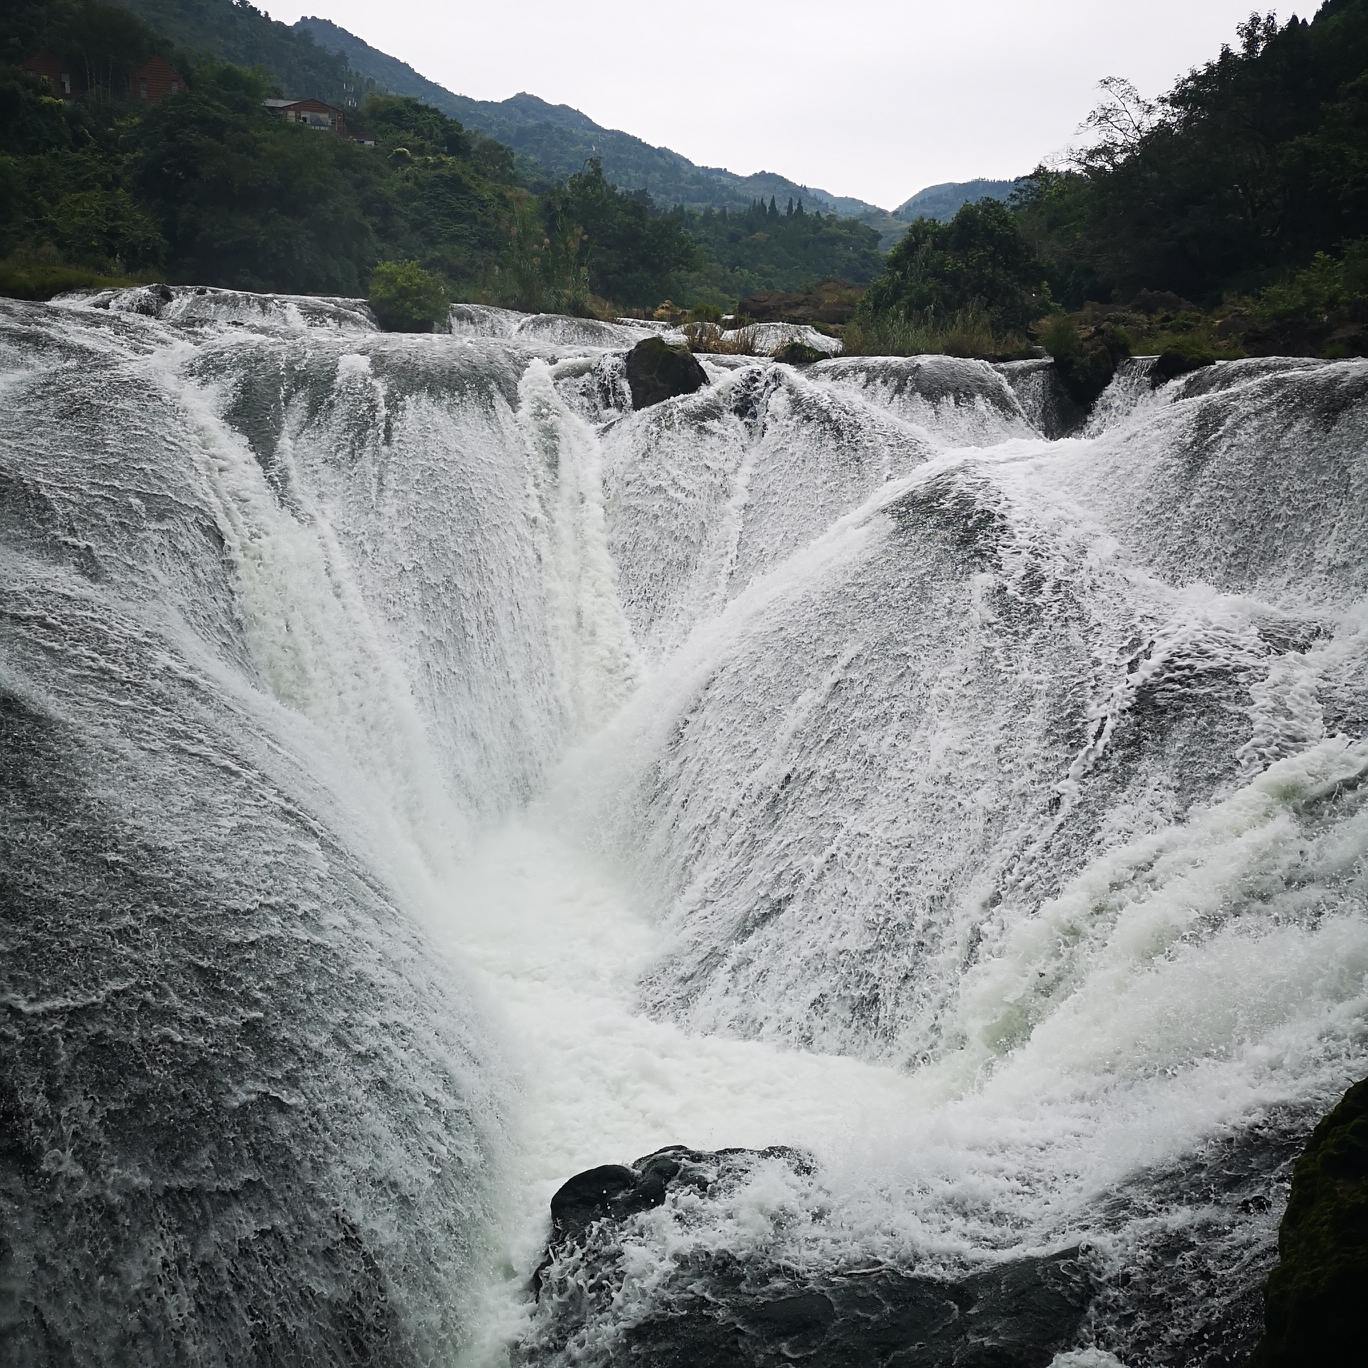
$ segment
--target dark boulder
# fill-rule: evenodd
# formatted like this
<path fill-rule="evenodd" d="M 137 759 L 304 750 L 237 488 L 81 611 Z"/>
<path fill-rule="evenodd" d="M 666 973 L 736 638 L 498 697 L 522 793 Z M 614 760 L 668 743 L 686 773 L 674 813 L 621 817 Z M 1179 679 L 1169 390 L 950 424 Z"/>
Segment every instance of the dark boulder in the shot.
<path fill-rule="evenodd" d="M 690 1269 L 690 1287 L 661 1314 L 641 1321 L 626 1333 L 626 1360 L 661 1368 L 783 1368 L 794 1364 L 823 1368 L 1044 1368 L 1072 1342 L 1090 1299 L 1090 1283 L 1072 1250 L 1046 1258 L 1023 1258 L 956 1281 L 914 1276 L 890 1268 L 806 1277 L 782 1268 L 749 1269 L 737 1264 Z"/>
<path fill-rule="evenodd" d="M 552 1234 L 549 1248 L 583 1239 L 593 1223 L 606 1218 L 619 1223 L 634 1214 L 663 1204 L 670 1184 L 677 1181 L 706 1191 L 707 1183 L 702 1165 L 736 1156 L 783 1157 L 800 1167 L 807 1162 L 796 1152 L 780 1146 L 762 1151 L 724 1150 L 715 1153 L 700 1152 L 672 1145 L 635 1161 L 632 1166 L 604 1165 L 573 1176 L 551 1198 Z"/>
<path fill-rule="evenodd" d="M 1151 388 L 1156 388 L 1181 375 L 1214 364 L 1215 358 L 1210 349 L 1200 345 L 1179 347 L 1170 347 L 1159 355 L 1150 371 Z"/>
<path fill-rule="evenodd" d="M 644 1157 L 630 1166 L 609 1165 L 574 1176 L 552 1198 L 553 1232 L 536 1284 L 540 1301 L 535 1328 L 513 1356 L 519 1365 L 559 1365 L 575 1358 L 573 1348 L 587 1336 L 601 1346 L 602 1362 L 672 1368 L 934 1368 L 1045 1368 L 1057 1352 L 1074 1342 L 1094 1288 L 1075 1251 L 1002 1261 L 956 1278 L 928 1277 L 885 1266 L 806 1273 L 772 1259 L 741 1257 L 703 1245 L 667 1256 L 669 1272 L 657 1272 L 648 1307 L 623 1283 L 640 1259 L 624 1260 L 624 1236 L 639 1242 L 650 1234 L 631 1233 L 631 1217 L 673 1201 L 677 1235 L 711 1203 L 723 1201 L 761 1162 L 779 1160 L 802 1179 L 813 1176 L 811 1160 L 792 1149 L 695 1151 L 677 1145 Z M 632 1305 L 632 1315 L 622 1318 L 619 1306 Z"/>
<path fill-rule="evenodd" d="M 1368 1360 L 1368 1086 L 1368 1079 L 1351 1087 L 1337 1106 L 1315 1127 L 1306 1148 L 1294 1166 L 1290 1199 L 1279 1230 L 1279 1260 L 1265 1287 L 1265 1332 L 1251 1359 L 1249 1368 L 1300 1368 L 1311 1364 L 1342 1365 Z"/>
<path fill-rule="evenodd" d="M 667 1176 L 672 1176 L 668 1159 L 659 1171 L 651 1167 L 649 1161 L 641 1161 L 644 1166 L 641 1170 L 619 1165 L 606 1165 L 578 1174 L 562 1186 L 550 1200 L 553 1228 L 553 1243 L 580 1238 L 594 1221 L 605 1218 L 620 1221 L 637 1212 L 664 1202 Z"/>
<path fill-rule="evenodd" d="M 693 393 L 708 382 L 704 371 L 687 346 L 668 344 L 658 337 L 650 337 L 640 342 L 629 351 L 626 358 L 626 377 L 632 394 L 633 408 L 639 410 L 675 396 Z"/>

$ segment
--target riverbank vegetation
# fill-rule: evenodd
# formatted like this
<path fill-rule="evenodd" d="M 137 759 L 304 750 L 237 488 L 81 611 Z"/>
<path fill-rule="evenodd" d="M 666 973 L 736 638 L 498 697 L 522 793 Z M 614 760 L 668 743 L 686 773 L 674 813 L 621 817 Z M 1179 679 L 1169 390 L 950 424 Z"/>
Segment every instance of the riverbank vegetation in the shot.
<path fill-rule="evenodd" d="M 1326 0 L 1311 21 L 1254 14 L 1237 28 L 1237 41 L 1151 102 L 1120 78 L 1102 82 L 1103 100 L 1087 121 L 1083 144 L 1059 167 L 1039 167 L 1019 184 L 1007 211 L 994 212 L 998 242 L 1010 245 L 1040 281 L 1038 315 L 1024 330 L 1079 374 L 1083 391 L 1117 354 L 1161 354 L 1172 364 L 1250 354 L 1368 355 L 1368 6 L 1368 0 Z M 1021 333 L 1022 282 L 1010 272 L 1000 278 L 967 268 L 948 244 L 965 210 L 949 225 L 916 223 L 888 259 L 888 273 L 873 286 L 850 341 L 859 346 L 950 346 L 948 318 L 979 318 L 977 344 L 959 328 L 961 346 L 979 345 L 981 356 L 1002 352 L 1008 311 L 1015 314 L 1012 331 Z M 1051 320 L 1064 310 L 1068 326 Z"/>
<path fill-rule="evenodd" d="M 847 351 L 1010 357 L 1044 346 L 1089 389 L 1112 358 L 1128 351 L 1200 359 L 1283 352 L 1334 357 L 1368 350 L 1368 0 L 1327 0 L 1311 21 L 1251 15 L 1229 47 L 1153 101 L 1120 79 L 1107 80 L 1079 150 L 1021 180 L 1011 203 L 965 204 L 950 222 L 918 220 L 885 258 L 875 232 L 855 219 L 814 213 L 799 200 L 756 202 L 743 211 L 684 210 L 612 183 L 594 158 L 559 184 L 529 188 L 508 147 L 465 128 L 432 106 L 365 87 L 341 59 L 246 6 L 193 25 L 171 0 L 140 5 L 165 31 L 97 0 L 15 0 L 0 23 L 0 291 L 35 298 L 83 285 L 151 279 L 310 293 L 364 294 L 377 265 L 411 262 L 453 298 L 583 314 L 682 314 L 705 307 L 758 319 L 809 322 L 843 335 Z M 345 106 L 351 140 L 275 119 L 261 101 L 303 80 Z M 128 98 L 130 73 L 154 53 L 188 77 L 189 87 L 150 105 Z M 59 53 L 82 73 L 76 98 L 65 98 L 19 71 L 19 61 L 40 48 Z M 188 50 L 208 33 L 216 52 Z"/>

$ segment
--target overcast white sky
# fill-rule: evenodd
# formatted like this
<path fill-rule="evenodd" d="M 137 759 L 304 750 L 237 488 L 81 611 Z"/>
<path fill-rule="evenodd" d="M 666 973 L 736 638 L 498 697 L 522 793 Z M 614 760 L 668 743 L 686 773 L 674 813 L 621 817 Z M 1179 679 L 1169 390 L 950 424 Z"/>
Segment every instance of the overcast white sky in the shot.
<path fill-rule="evenodd" d="M 276 18 L 292 23 L 303 13 L 326 17 L 458 93 L 498 101 L 522 90 L 578 108 L 602 125 L 625 130 L 702 163 L 746 174 L 764 170 L 891 209 L 924 186 L 938 182 L 1019 175 L 1067 144 L 1095 102 L 1095 82 L 1111 74 L 1129 77 L 1146 95 L 1156 95 L 1190 67 L 1214 56 L 1253 6 L 1252 0 L 687 0 L 665 5 L 639 0 L 507 0 L 502 4 L 459 0 L 330 0 L 256 0 Z M 1299 9 L 1313 14 L 1319 0 L 1308 0 Z"/>

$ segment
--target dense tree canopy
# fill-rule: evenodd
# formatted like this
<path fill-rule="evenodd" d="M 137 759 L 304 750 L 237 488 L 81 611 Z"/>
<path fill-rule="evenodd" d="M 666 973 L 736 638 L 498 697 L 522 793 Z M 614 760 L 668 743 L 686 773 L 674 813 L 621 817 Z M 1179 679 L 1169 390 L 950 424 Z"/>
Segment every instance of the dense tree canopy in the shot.
<path fill-rule="evenodd" d="M 57 99 L 12 67 L 0 72 L 0 256 L 42 250 L 65 264 L 116 274 L 154 270 L 175 281 L 291 291 L 361 293 L 377 260 L 413 260 L 457 286 L 476 290 L 492 277 L 506 250 L 512 173 L 508 150 L 409 98 L 371 97 L 349 117 L 375 140 L 373 148 L 274 118 L 261 102 L 274 91 L 264 73 L 222 63 L 193 63 L 120 10 L 82 0 L 25 10 L 23 26 L 7 29 L 9 49 L 106 52 L 106 69 L 126 70 L 121 80 L 73 101 Z M 189 88 L 147 107 L 127 98 L 127 73 L 153 51 L 162 51 L 189 77 Z"/>
<path fill-rule="evenodd" d="M 606 180 L 599 160 L 591 159 L 582 171 L 569 177 L 564 186 L 552 189 L 544 196 L 547 236 L 566 232 L 565 225 L 578 225 L 583 234 L 583 260 L 588 272 L 588 284 L 593 293 L 627 307 L 650 307 L 659 303 L 669 292 L 675 273 L 694 264 L 697 256 L 695 246 L 677 218 L 657 214 L 649 195 L 624 193 Z"/>
<path fill-rule="evenodd" d="M 765 289 L 799 290 L 822 278 L 837 278 L 863 285 L 882 269 L 878 232 L 853 219 L 808 212 L 800 200 L 789 199 L 782 209 L 772 196 L 768 204 L 758 201 L 742 212 L 704 210 L 700 212 L 676 210 L 674 214 L 705 254 L 688 278 L 691 294 L 718 303 L 735 300 Z"/>
<path fill-rule="evenodd" d="M 1043 285 L 1044 269 L 1020 233 L 1014 215 L 998 200 L 984 199 L 975 204 L 964 204 L 949 222 L 917 219 L 889 255 L 885 274 L 872 284 L 866 301 L 873 314 L 896 314 L 906 317 L 943 317 L 966 310 L 983 310 L 995 331 L 1019 330 L 1048 310 L 1050 297 Z"/>
<path fill-rule="evenodd" d="M 375 231 L 362 212 L 361 201 L 378 188 L 372 161 L 361 147 L 275 119 L 261 106 L 266 90 L 264 79 L 240 67 L 198 67 L 192 90 L 151 108 L 130 135 L 137 152 L 132 165 L 132 183 L 156 216 L 168 245 L 166 265 L 172 279 L 259 289 L 274 288 L 300 292 L 359 292 L 378 247 Z"/>
<path fill-rule="evenodd" d="M 1229 290 L 1251 290 L 1348 238 L 1361 237 L 1368 222 L 1368 0 L 1329 0 L 1311 22 L 1293 17 L 1280 28 L 1273 16 L 1252 15 L 1238 30 L 1239 44 L 1192 72 L 1156 102 L 1145 102 L 1123 81 L 1104 82 L 1107 98 L 1089 122 L 1091 138 L 1067 170 L 1037 169 L 1018 200 L 1024 229 L 1050 269 L 1052 287 L 1067 300 L 1126 298 L 1140 288 L 1171 290 L 1198 301 L 1213 301 Z"/>

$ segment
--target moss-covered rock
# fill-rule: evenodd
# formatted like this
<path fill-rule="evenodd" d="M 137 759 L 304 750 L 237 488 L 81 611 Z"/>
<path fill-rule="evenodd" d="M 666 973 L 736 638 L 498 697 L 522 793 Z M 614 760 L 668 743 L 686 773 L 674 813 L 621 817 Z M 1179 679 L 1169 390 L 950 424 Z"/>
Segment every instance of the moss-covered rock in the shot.
<path fill-rule="evenodd" d="M 1080 331 L 1067 317 L 1059 316 L 1044 330 L 1044 342 L 1047 350 L 1054 358 L 1058 375 L 1073 402 L 1087 411 L 1109 384 L 1120 362 L 1132 353 L 1130 338 L 1124 330 L 1108 319 Z"/>
<path fill-rule="evenodd" d="M 1279 1260 L 1265 1287 L 1265 1332 L 1250 1362 L 1250 1368 L 1335 1368 L 1368 1361 L 1368 1083 L 1368 1079 L 1351 1087 L 1339 1104 L 1315 1127 L 1306 1149 L 1294 1166 L 1291 1195 L 1279 1232 Z"/>
<path fill-rule="evenodd" d="M 783 345 L 775 354 L 775 359 L 789 364 L 798 365 L 810 364 L 824 359 L 824 353 L 813 347 L 798 340 L 791 340 Z"/>
<path fill-rule="evenodd" d="M 1216 358 L 1213 350 L 1199 335 L 1166 347 L 1158 356 L 1150 373 L 1151 387 L 1156 388 L 1172 379 L 1200 368 L 1214 364 Z"/>
<path fill-rule="evenodd" d="M 632 394 L 633 408 L 638 410 L 661 402 L 673 396 L 693 393 L 707 383 L 706 374 L 687 346 L 668 344 L 658 337 L 650 337 L 635 345 L 626 356 L 626 377 Z"/>

